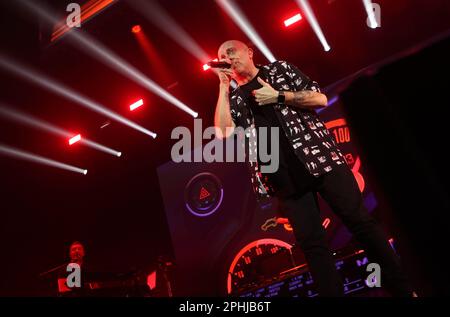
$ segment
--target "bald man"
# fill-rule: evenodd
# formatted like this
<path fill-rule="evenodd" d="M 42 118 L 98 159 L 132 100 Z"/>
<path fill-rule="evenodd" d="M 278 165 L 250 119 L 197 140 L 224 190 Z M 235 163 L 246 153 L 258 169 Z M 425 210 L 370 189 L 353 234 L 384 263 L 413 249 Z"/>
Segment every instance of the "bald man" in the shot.
<path fill-rule="evenodd" d="M 258 198 L 275 196 L 279 199 L 284 215 L 288 217 L 295 234 L 298 245 L 302 248 L 319 295 L 324 296 L 343 296 L 343 283 L 336 269 L 334 260 L 326 241 L 326 234 L 321 222 L 317 198 L 318 193 L 325 200 L 362 245 L 372 262 L 378 263 L 381 267 L 382 283 L 394 296 L 412 297 L 412 290 L 400 266 L 398 258 L 392 249 L 383 231 L 365 209 L 361 193 L 353 175 L 346 163 L 332 136 L 318 116 L 315 110 L 327 106 L 327 97 L 320 92 L 319 85 L 301 72 L 297 67 L 284 61 L 277 61 L 261 67 L 256 66 L 253 59 L 253 50 L 242 42 L 235 40 L 223 42 L 218 51 L 219 60 L 231 64 L 231 69 L 218 69 L 219 85 L 219 94 L 215 114 L 215 127 L 224 136 L 230 136 L 234 128 L 239 127 L 253 131 L 257 134 L 257 141 L 249 142 L 249 153 L 260 153 L 260 146 L 271 144 L 275 137 L 279 153 L 279 168 L 273 173 L 262 173 L 264 163 L 258 155 L 257 160 L 250 160 L 249 164 L 253 188 Z M 237 83 L 237 88 L 230 89 L 231 78 Z M 267 133 L 260 133 L 264 128 Z"/>

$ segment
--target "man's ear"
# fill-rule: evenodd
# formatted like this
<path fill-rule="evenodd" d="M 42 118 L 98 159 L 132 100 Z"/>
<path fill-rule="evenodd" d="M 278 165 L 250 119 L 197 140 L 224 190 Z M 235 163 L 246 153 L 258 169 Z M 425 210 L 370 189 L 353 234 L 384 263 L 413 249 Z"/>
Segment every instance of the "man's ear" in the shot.
<path fill-rule="evenodd" d="M 248 51 L 250 59 L 254 60 L 253 59 L 253 53 L 254 53 L 252 48 L 248 48 Z"/>

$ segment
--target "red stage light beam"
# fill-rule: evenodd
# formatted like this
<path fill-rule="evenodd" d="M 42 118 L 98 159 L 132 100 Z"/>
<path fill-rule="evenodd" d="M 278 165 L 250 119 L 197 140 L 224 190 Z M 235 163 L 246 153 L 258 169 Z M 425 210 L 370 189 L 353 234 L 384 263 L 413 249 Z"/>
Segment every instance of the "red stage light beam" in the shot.
<path fill-rule="evenodd" d="M 140 100 L 130 105 L 130 111 L 133 111 L 138 108 L 142 106 L 143 106 L 144 102 L 143 103 L 143 99 L 140 99 Z"/>
<path fill-rule="evenodd" d="M 136 25 L 132 27 L 132 33 L 138 34 L 137 33 L 141 32 L 141 30 L 142 30 L 140 25 Z"/>
<path fill-rule="evenodd" d="M 81 135 L 79 134 L 69 139 L 69 145 L 72 145 L 80 141 L 81 139 Z"/>
<path fill-rule="evenodd" d="M 297 22 L 301 20 L 302 18 L 303 17 L 299 14 L 297 14 L 285 20 L 284 23 L 285 27 L 288 27 Z"/>

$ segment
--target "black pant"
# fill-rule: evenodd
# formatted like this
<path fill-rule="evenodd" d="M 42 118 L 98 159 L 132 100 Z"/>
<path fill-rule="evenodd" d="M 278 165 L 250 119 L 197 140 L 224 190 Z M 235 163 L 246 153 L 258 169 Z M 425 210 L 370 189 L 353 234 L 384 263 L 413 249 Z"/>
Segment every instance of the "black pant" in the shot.
<path fill-rule="evenodd" d="M 317 192 L 328 203 L 334 212 L 338 215 L 366 252 L 371 262 L 379 263 L 381 270 L 381 284 L 395 296 L 411 296 L 412 291 L 400 266 L 398 258 L 391 247 L 382 229 L 369 214 L 363 204 L 362 196 L 352 172 L 347 165 L 336 167 L 330 172 L 317 178 L 308 174 L 300 161 L 294 169 L 290 168 L 290 178 L 300 185 L 296 186 L 295 194 L 290 191 L 280 191 L 280 203 L 283 211 L 288 218 L 293 228 L 297 242 L 303 251 L 311 273 L 320 296 L 343 296 L 343 283 L 336 269 L 334 260 L 326 240 L 326 234 L 321 222 L 317 198 Z"/>

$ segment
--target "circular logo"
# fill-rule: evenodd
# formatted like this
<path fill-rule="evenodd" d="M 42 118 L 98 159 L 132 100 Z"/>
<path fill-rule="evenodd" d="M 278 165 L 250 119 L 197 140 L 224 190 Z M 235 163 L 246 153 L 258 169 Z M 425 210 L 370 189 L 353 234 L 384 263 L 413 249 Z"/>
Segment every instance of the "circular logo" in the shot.
<path fill-rule="evenodd" d="M 185 203 L 188 210 L 195 216 L 204 217 L 213 214 L 220 207 L 223 197 L 223 187 L 218 177 L 211 173 L 205 172 L 196 175 L 189 181 L 185 188 Z"/>
<path fill-rule="evenodd" d="M 260 239 L 249 243 L 240 250 L 235 256 L 228 270 L 227 285 L 227 292 L 230 294 L 235 291 L 246 287 L 251 284 L 260 277 L 257 277 L 259 270 L 259 263 L 265 258 L 283 250 L 289 250 L 293 247 L 288 243 L 281 240 L 270 238 L 266 238 L 264 239 Z"/>

